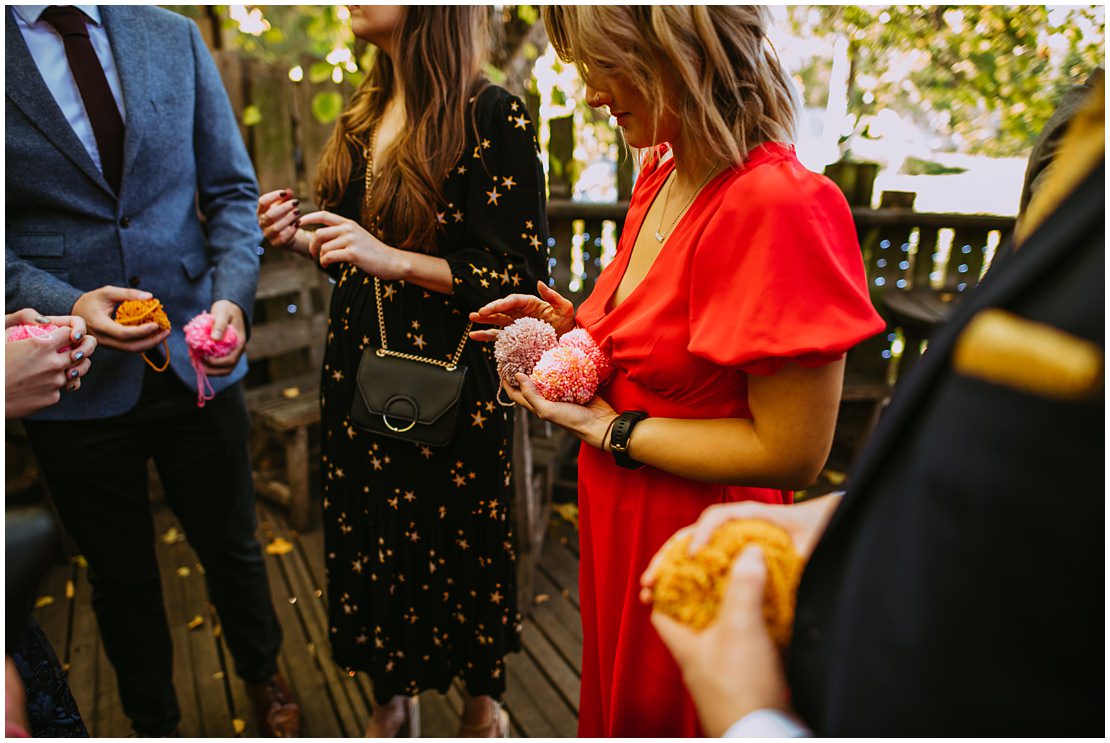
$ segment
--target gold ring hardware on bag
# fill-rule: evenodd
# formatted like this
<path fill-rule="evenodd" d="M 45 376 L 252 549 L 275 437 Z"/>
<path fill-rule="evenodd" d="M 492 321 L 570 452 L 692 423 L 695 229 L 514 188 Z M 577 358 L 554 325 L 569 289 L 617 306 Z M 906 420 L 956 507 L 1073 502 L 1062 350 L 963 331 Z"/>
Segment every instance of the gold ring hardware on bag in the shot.
<path fill-rule="evenodd" d="M 385 426 L 395 433 L 403 433 L 412 429 L 416 424 L 419 417 L 419 410 L 415 400 L 407 396 L 401 395 L 397 395 L 386 402 L 385 409 L 382 414 L 382 419 Z M 390 415 L 389 406 L 396 401 L 400 401 L 409 405 L 412 409 L 412 418 L 406 427 L 400 428 L 393 426 L 388 419 L 387 415 Z"/>

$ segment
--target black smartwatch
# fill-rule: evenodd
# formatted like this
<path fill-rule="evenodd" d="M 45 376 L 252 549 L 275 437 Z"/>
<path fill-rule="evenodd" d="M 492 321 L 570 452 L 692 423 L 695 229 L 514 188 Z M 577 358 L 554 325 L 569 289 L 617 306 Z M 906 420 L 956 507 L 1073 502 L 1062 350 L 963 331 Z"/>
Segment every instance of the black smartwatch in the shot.
<path fill-rule="evenodd" d="M 634 410 L 621 413 L 612 424 L 612 430 L 610 438 L 610 449 L 618 466 L 629 469 L 638 469 L 644 465 L 632 459 L 628 453 L 630 439 L 633 428 L 649 415 L 644 411 Z"/>

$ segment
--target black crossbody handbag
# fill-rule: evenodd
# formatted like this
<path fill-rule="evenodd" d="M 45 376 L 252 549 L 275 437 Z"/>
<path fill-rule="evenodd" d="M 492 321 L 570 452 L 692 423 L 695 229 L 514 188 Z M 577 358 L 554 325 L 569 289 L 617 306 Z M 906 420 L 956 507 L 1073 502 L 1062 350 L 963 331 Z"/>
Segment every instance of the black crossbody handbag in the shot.
<path fill-rule="evenodd" d="M 448 444 L 453 433 L 467 368 L 459 362 L 472 325 L 469 321 L 454 355 L 446 361 L 388 350 L 379 279 L 374 277 L 375 296 L 382 344 L 381 348 L 368 347 L 364 350 L 356 376 L 356 393 L 352 401 L 351 418 L 353 424 L 373 433 L 415 443 L 439 447 Z"/>

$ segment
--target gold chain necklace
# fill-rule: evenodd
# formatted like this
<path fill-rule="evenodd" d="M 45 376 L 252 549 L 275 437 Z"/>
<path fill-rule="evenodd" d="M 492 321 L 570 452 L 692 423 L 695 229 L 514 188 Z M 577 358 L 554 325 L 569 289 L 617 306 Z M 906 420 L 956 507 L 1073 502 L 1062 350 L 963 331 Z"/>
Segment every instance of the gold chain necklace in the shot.
<path fill-rule="evenodd" d="M 659 223 L 654 235 L 658 242 L 662 243 L 669 235 L 673 230 L 677 223 L 686 212 L 691 205 L 702 188 L 706 185 L 713 173 L 721 162 L 721 158 L 718 158 L 711 167 L 700 183 L 694 190 L 689 199 L 672 221 L 666 233 L 662 233 L 663 222 L 669 203 L 669 198 L 673 185 L 673 180 L 668 182 L 667 191 L 662 210 L 660 214 Z"/>

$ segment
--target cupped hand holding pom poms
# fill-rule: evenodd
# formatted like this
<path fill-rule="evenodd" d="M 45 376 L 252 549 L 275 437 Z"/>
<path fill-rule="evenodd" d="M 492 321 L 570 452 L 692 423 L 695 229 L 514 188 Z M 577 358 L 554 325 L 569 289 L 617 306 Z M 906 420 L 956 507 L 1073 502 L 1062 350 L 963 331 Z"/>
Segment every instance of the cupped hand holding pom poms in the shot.
<path fill-rule="evenodd" d="M 556 330 L 544 321 L 532 318 L 520 318 L 500 331 L 496 339 L 494 352 L 501 379 L 513 388 L 519 387 L 514 377 L 519 373 L 531 376 L 538 392 L 547 400 L 585 405 L 593 398 L 599 385 L 607 381 L 612 371 L 612 364 L 585 329 L 575 329 L 556 339 Z"/>
<path fill-rule="evenodd" d="M 798 552 L 789 533 L 780 526 L 761 519 L 739 519 L 726 522 L 714 531 L 706 544 L 690 555 L 689 548 L 690 536 L 680 537 L 664 547 L 652 588 L 652 602 L 657 610 L 697 630 L 703 629 L 716 619 L 730 576 L 733 562 L 747 547 L 758 546 L 762 551 L 767 571 L 763 604 L 763 618 L 772 639 L 781 650 L 789 645 L 792 631 L 797 588 L 804 568 L 804 559 Z"/>
<path fill-rule="evenodd" d="M 128 300 L 121 303 L 117 308 L 115 314 L 115 321 L 121 325 L 130 326 L 138 326 L 150 323 L 156 323 L 161 330 L 169 330 L 172 326 L 161 302 L 154 298 L 137 300 Z M 143 352 L 143 357 L 150 367 L 158 372 L 162 372 L 169 367 L 170 355 L 168 344 L 163 340 L 163 347 L 165 354 L 165 363 L 160 367 L 156 366 Z"/>
<path fill-rule="evenodd" d="M 238 334 L 234 326 L 229 324 L 226 328 L 223 337 L 217 340 L 212 337 L 212 332 L 215 322 L 214 316 L 207 312 L 202 312 L 187 323 L 183 329 L 192 365 L 197 375 L 198 398 L 197 403 L 198 407 L 204 407 L 205 401 L 213 399 L 214 393 L 204 367 L 204 362 L 209 359 L 225 356 L 237 348 L 239 344 Z"/>

